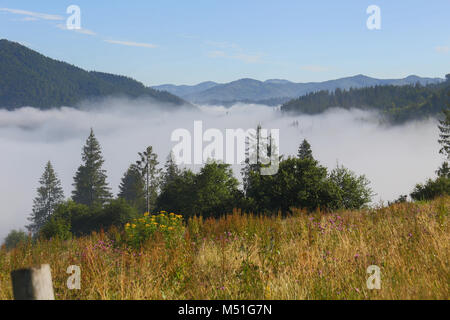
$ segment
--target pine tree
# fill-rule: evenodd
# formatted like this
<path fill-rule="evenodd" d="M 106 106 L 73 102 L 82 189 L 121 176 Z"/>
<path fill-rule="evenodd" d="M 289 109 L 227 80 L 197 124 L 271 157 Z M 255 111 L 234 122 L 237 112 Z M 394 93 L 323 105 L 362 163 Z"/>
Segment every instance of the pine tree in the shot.
<path fill-rule="evenodd" d="M 176 177 L 180 176 L 181 172 L 175 161 L 173 152 L 171 152 L 168 156 L 164 167 L 164 171 L 161 183 L 162 188 L 166 185 L 175 180 Z"/>
<path fill-rule="evenodd" d="M 32 234 L 36 234 L 48 220 L 58 205 L 64 201 L 64 195 L 61 183 L 56 174 L 50 161 L 48 161 L 43 174 L 39 181 L 40 185 L 37 190 L 37 195 L 34 201 L 32 212 L 28 220 L 32 223 L 26 227 Z"/>
<path fill-rule="evenodd" d="M 121 181 L 119 188 L 119 192 L 118 197 L 123 199 L 127 201 L 131 205 L 140 211 L 146 210 L 145 188 L 145 184 L 144 179 L 137 165 L 133 164 L 127 169 Z"/>
<path fill-rule="evenodd" d="M 94 134 L 92 128 L 90 134 L 83 149 L 82 156 L 83 164 L 79 167 L 74 179 L 73 185 L 75 188 L 72 194 L 73 200 L 78 203 L 90 206 L 102 205 L 111 199 L 112 195 L 106 181 L 106 170 L 102 169 L 104 161 L 101 152 L 101 148 L 99 143 Z"/>
<path fill-rule="evenodd" d="M 157 160 L 157 154 L 153 152 L 152 146 L 150 146 L 143 152 L 139 152 L 140 159 L 136 163 L 138 168 L 140 172 L 144 178 L 145 194 L 146 198 L 146 209 L 149 213 L 154 207 L 156 203 L 156 199 L 158 194 L 158 189 L 160 185 L 160 179 L 159 175 L 161 170 L 157 168 L 159 163 Z"/>
<path fill-rule="evenodd" d="M 450 106 L 443 111 L 445 117 L 446 118 L 439 121 L 440 138 L 439 141 L 442 147 L 440 151 L 440 153 L 444 155 L 449 161 L 450 159 Z"/>
<path fill-rule="evenodd" d="M 303 159 L 313 159 L 312 150 L 311 151 L 311 146 L 307 140 L 305 139 L 304 139 L 298 150 L 298 158 Z"/>

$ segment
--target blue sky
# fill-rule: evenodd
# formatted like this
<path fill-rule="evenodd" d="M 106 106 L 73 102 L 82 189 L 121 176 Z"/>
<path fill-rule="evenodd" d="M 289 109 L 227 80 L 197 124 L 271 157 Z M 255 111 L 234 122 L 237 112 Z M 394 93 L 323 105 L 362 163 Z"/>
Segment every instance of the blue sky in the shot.
<path fill-rule="evenodd" d="M 286 79 L 297 82 L 320 81 L 359 74 L 382 78 L 398 78 L 413 74 L 432 77 L 441 77 L 450 72 L 450 0 L 420 1 L 416 0 L 402 1 L 372 0 L 322 1 L 281 0 L 277 1 L 255 0 L 192 0 L 188 1 L 172 0 L 95 1 L 75 0 L 31 1 L 0 1 L 0 37 L 19 42 L 48 56 L 88 69 L 126 75 L 150 85 L 167 83 L 182 84 L 193 84 L 208 80 L 226 82 L 248 77 L 260 80 L 273 79 Z M 81 8 L 81 31 L 65 30 L 68 6 L 74 4 Z M 368 30 L 365 23 L 369 16 L 366 12 L 368 5 L 378 5 L 381 10 L 381 30 Z"/>

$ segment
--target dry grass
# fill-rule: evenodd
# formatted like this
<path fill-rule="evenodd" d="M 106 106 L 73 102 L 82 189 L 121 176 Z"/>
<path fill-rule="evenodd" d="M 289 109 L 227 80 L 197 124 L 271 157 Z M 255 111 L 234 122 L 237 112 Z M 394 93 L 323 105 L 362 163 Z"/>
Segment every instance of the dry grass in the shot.
<path fill-rule="evenodd" d="M 297 210 L 289 217 L 261 217 L 253 215 L 243 215 L 238 212 L 218 220 L 191 219 L 186 225 L 184 240 L 169 248 L 161 238 L 148 242 L 141 251 L 128 250 L 122 246 L 108 245 L 113 235 L 116 241 L 120 235 L 116 232 L 106 234 L 102 233 L 70 241 L 43 241 L 26 245 L 8 252 L 4 248 L 0 252 L 0 299 L 12 299 L 9 271 L 19 268 L 44 263 L 51 264 L 57 299 L 449 299 L 449 251 L 450 237 L 448 219 L 450 208 L 450 197 L 427 203 L 416 204 L 408 203 L 374 210 L 350 211 L 327 214 L 319 212 L 309 215 Z M 67 290 L 66 285 L 67 277 L 66 270 L 69 265 L 80 265 L 82 274 L 81 290 Z M 366 268 L 374 264 L 381 268 L 382 290 L 368 290 Z"/>

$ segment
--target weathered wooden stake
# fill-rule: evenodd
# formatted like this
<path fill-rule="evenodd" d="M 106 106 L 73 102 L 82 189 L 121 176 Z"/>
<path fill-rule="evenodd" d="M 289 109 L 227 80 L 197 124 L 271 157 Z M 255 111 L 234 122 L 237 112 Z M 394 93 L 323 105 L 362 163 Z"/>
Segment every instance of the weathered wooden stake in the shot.
<path fill-rule="evenodd" d="M 14 298 L 16 300 L 54 300 L 54 293 L 53 289 L 50 265 L 46 264 L 33 268 L 16 270 L 11 272 L 12 285 Z"/>

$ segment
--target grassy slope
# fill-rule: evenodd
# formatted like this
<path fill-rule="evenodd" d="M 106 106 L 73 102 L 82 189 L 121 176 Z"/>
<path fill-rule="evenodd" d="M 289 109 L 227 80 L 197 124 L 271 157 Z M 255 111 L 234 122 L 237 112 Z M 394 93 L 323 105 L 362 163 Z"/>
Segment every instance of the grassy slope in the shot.
<path fill-rule="evenodd" d="M 450 197 L 419 204 L 407 203 L 374 210 L 328 214 L 317 213 L 308 216 L 299 211 L 290 218 L 248 216 L 235 213 L 217 221 L 195 219 L 188 222 L 184 243 L 168 250 L 161 240 L 148 243 L 141 253 L 108 246 L 109 241 L 106 234 L 98 234 L 66 242 L 56 240 L 27 245 L 9 252 L 0 250 L 0 299 L 12 299 L 9 271 L 32 264 L 51 263 L 57 299 L 439 299 L 449 299 L 449 253 L 450 236 L 448 219 Z M 81 291 L 68 291 L 65 286 L 68 276 L 65 272 L 68 266 L 74 264 L 82 267 Z M 369 291 L 366 287 L 366 270 L 371 264 L 381 267 L 382 290 Z"/>

